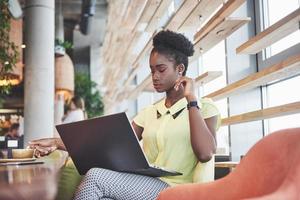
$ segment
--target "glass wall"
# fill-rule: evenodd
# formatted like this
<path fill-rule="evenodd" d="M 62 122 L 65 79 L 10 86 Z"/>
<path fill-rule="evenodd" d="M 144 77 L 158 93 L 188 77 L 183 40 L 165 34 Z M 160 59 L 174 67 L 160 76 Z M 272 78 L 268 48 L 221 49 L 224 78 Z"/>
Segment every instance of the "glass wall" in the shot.
<path fill-rule="evenodd" d="M 226 77 L 226 60 L 225 47 L 225 43 L 226 42 L 222 41 L 214 47 L 200 57 L 199 62 L 199 68 L 200 74 L 209 71 L 222 71 L 222 76 L 206 84 L 200 88 L 200 97 L 205 96 L 213 92 L 226 86 L 227 82 Z M 218 147 L 217 154 L 224 154 L 229 155 L 229 145 L 228 126 L 222 127 L 218 130 L 217 135 L 217 143 Z M 220 110 L 222 118 L 226 118 L 228 115 L 227 98 L 220 100 L 215 102 L 217 106 Z"/>
<path fill-rule="evenodd" d="M 278 83 L 267 86 L 267 105 L 268 107 L 279 106 L 279 105 L 291 103 L 300 101 L 300 93 L 298 88 L 300 84 L 300 76 L 295 77 Z M 284 116 L 270 119 L 266 120 L 267 132 L 267 134 L 280 129 L 296 127 L 300 127 L 300 114 L 294 114 L 292 115 Z"/>
<path fill-rule="evenodd" d="M 271 107 L 300 101 L 300 92 L 297 92 L 297 88 L 300 83 L 300 78 L 299 74 L 295 74 L 295 76 L 286 80 L 270 84 L 264 87 L 265 94 L 265 107 Z M 261 0 L 261 4 L 263 8 L 260 14 L 260 21 L 263 26 L 263 30 L 267 28 L 291 13 L 300 7 L 300 0 L 277 1 L 279 0 Z M 285 51 L 287 56 L 291 55 L 291 47 L 295 46 L 300 44 L 300 30 L 298 30 L 280 40 L 269 47 L 265 49 L 263 59 L 266 60 L 275 60 L 286 59 L 286 56 L 282 56 L 278 53 Z M 291 115 L 285 116 L 264 120 L 266 134 L 270 133 L 277 130 L 285 128 L 300 127 L 300 114 L 295 114 Z"/>
<path fill-rule="evenodd" d="M 265 29 L 272 25 L 278 21 L 294 11 L 299 8 L 300 4 L 300 0 L 277 1 L 279 0 L 263 0 L 263 8 L 264 6 L 263 12 L 263 28 Z M 270 46 L 266 51 L 266 58 L 268 58 L 275 55 L 288 48 L 300 42 L 300 31 L 298 28 L 298 30 L 291 34 L 287 36 Z"/>

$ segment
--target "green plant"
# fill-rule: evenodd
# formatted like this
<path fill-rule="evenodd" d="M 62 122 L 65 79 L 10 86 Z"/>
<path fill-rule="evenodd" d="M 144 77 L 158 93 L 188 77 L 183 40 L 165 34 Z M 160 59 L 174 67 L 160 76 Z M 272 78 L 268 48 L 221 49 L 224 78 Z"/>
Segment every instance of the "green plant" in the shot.
<path fill-rule="evenodd" d="M 10 70 L 14 67 L 15 67 L 18 59 L 19 53 L 17 50 L 17 45 L 9 40 L 10 27 L 10 23 L 11 17 L 8 10 L 8 0 L 1 0 L 0 3 L 0 64 L 1 72 L 0 70 L 1 75 L 6 72 Z"/>
<path fill-rule="evenodd" d="M 6 74 L 7 72 L 11 70 L 15 67 L 18 60 L 19 54 L 17 47 L 14 42 L 11 42 L 9 37 L 10 35 L 11 17 L 8 10 L 8 0 L 0 0 L 0 81 L 8 78 Z M 11 85 L 3 85 L 1 86 L 0 87 L 0 107 L 2 107 L 3 99 L 6 95 L 10 94 L 11 89 Z"/>
<path fill-rule="evenodd" d="M 82 97 L 85 101 L 85 105 L 87 114 L 89 118 L 92 117 L 98 116 L 103 114 L 104 104 L 103 106 L 102 98 L 98 90 L 96 90 L 96 86 L 97 84 L 95 82 L 91 81 L 88 75 L 83 73 L 76 73 L 75 76 L 75 95 Z"/>
<path fill-rule="evenodd" d="M 4 85 L 0 86 L 0 108 L 4 107 L 3 106 L 4 100 L 5 102 L 5 97 L 7 97 L 10 93 L 11 95 L 11 91 L 12 87 L 9 83 L 9 85 Z"/>
<path fill-rule="evenodd" d="M 55 39 L 55 45 L 58 45 L 64 47 L 65 49 L 69 49 L 73 48 L 73 44 L 71 42 L 67 41 L 63 41 L 59 39 Z"/>

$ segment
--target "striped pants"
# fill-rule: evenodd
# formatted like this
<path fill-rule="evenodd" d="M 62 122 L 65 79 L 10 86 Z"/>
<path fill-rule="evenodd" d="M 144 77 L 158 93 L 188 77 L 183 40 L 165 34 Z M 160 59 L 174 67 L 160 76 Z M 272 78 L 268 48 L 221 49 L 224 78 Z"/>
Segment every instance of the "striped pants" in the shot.
<path fill-rule="evenodd" d="M 170 186 L 164 182 L 157 178 L 133 174 L 126 173 L 122 173 L 100 168 L 93 168 L 88 171 L 78 188 L 75 195 L 75 200 L 100 200 L 98 199 L 105 200 L 155 200 L 160 191 Z"/>

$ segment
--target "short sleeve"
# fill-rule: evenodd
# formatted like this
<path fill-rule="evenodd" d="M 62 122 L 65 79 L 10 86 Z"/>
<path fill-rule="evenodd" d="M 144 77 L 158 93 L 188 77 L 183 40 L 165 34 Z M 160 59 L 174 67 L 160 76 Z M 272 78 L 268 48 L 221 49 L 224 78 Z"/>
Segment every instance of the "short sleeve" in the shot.
<path fill-rule="evenodd" d="M 135 124 L 136 124 L 141 127 L 145 127 L 145 123 L 146 119 L 145 120 L 146 116 L 146 108 L 143 109 L 135 116 L 133 120 Z"/>
<path fill-rule="evenodd" d="M 204 98 L 200 100 L 201 110 L 202 117 L 205 119 L 215 116 L 219 117 L 218 118 L 217 127 L 217 130 L 220 126 L 221 122 L 221 116 L 219 110 L 215 104 L 211 99 L 207 98 Z"/>
<path fill-rule="evenodd" d="M 218 109 L 212 100 L 207 98 L 205 98 L 200 100 L 201 109 L 201 113 L 204 119 L 212 117 L 220 114 L 220 113 Z"/>

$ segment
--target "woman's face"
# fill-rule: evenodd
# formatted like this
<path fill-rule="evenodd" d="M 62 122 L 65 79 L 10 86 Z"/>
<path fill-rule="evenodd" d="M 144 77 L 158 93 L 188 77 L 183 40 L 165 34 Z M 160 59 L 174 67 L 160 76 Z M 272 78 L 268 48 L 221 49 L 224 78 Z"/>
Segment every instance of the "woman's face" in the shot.
<path fill-rule="evenodd" d="M 75 104 L 73 103 L 75 102 L 71 102 L 70 105 L 70 109 L 72 110 L 76 110 L 77 108 Z"/>
<path fill-rule="evenodd" d="M 178 73 L 178 69 L 174 67 L 174 63 L 171 61 L 164 55 L 154 51 L 154 52 L 151 53 L 150 58 L 150 66 L 152 77 L 153 86 L 157 92 L 164 92 L 173 89 L 175 82 L 178 78 L 179 77 Z"/>

